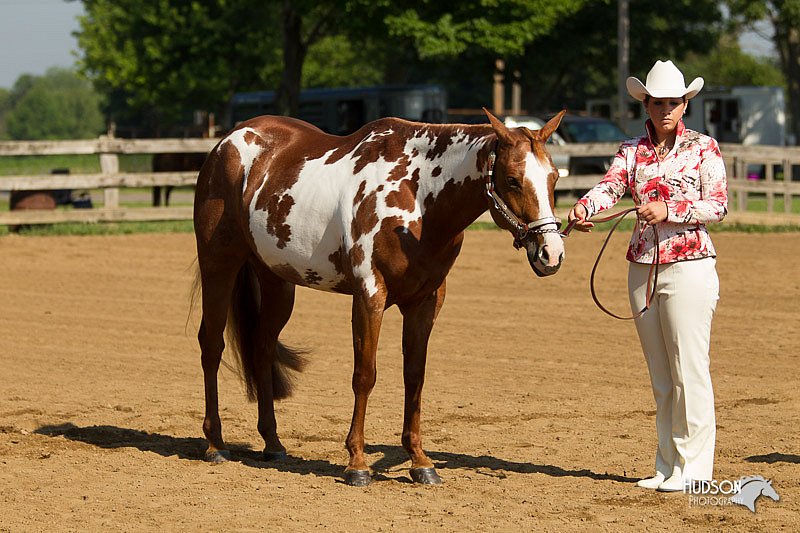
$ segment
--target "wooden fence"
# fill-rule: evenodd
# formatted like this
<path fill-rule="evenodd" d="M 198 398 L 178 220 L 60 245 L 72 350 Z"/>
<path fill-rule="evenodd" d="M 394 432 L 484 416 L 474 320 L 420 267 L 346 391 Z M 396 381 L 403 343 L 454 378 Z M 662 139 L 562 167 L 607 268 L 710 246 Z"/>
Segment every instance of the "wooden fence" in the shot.
<path fill-rule="evenodd" d="M 198 172 L 143 172 L 127 173 L 119 171 L 119 154 L 189 153 L 206 153 L 213 147 L 219 139 L 120 139 L 103 136 L 94 140 L 50 141 L 0 141 L 0 156 L 83 154 L 99 154 L 101 172 L 97 174 L 63 174 L 0 176 L 0 191 L 75 189 L 103 189 L 103 207 L 94 209 L 22 210 L 0 212 L 0 225 L 34 224 L 68 222 L 136 221 L 189 220 L 192 216 L 191 206 L 131 208 L 119 206 L 120 188 L 139 187 L 194 185 Z M 791 214 L 792 195 L 800 195 L 800 147 L 748 146 L 722 143 L 721 148 L 727 169 L 730 196 L 729 209 L 735 220 L 756 223 L 800 224 L 800 215 Z M 566 154 L 570 156 L 610 156 L 616 152 L 618 144 L 596 143 L 549 147 L 552 154 Z M 557 190 L 588 190 L 601 179 L 602 175 L 582 175 L 561 178 Z M 748 200 L 753 193 L 766 197 L 767 212 L 759 213 L 747 212 Z M 784 199 L 782 212 L 775 212 L 776 196 Z M 754 179 L 754 171 L 760 172 L 759 179 Z"/>

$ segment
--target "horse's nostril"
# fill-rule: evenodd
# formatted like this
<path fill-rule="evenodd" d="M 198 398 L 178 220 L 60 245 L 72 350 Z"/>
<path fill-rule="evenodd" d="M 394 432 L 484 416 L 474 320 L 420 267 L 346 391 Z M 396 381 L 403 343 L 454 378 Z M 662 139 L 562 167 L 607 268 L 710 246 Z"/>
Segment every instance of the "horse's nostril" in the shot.
<path fill-rule="evenodd" d="M 563 262 L 564 254 L 563 252 L 559 254 L 559 263 Z"/>
<path fill-rule="evenodd" d="M 549 261 L 549 254 L 546 247 L 542 247 L 541 251 L 540 256 L 543 260 L 545 262 Z"/>

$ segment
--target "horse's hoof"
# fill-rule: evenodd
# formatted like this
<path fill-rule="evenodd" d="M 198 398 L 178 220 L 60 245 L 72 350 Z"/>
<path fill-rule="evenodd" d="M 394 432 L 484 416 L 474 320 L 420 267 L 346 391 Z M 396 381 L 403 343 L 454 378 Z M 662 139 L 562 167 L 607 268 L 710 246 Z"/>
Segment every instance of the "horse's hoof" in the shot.
<path fill-rule="evenodd" d="M 213 451 L 206 451 L 204 457 L 204 461 L 212 463 L 222 463 L 230 461 L 232 458 L 230 450 L 215 450 Z"/>
<path fill-rule="evenodd" d="M 262 453 L 262 459 L 265 461 L 273 461 L 286 459 L 289 456 L 285 450 L 279 451 L 268 451 L 265 449 Z"/>
<path fill-rule="evenodd" d="M 419 468 L 412 468 L 410 471 L 412 480 L 416 483 L 427 485 L 435 485 L 442 484 L 442 480 L 433 467 L 421 467 Z"/>
<path fill-rule="evenodd" d="M 367 486 L 371 483 L 372 479 L 371 475 L 369 470 L 345 470 L 345 483 L 350 486 L 361 487 Z"/>

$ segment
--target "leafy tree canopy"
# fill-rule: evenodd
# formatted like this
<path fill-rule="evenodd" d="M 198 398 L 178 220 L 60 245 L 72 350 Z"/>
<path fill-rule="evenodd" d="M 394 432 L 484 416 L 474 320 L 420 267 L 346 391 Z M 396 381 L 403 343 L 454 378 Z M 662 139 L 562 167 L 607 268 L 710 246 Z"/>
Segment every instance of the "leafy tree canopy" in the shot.
<path fill-rule="evenodd" d="M 93 89 L 90 83 L 69 70 L 52 68 L 43 76 L 22 76 L 15 84 L 9 96 L 9 110 L 5 117 L 8 135 L 13 139 L 63 139 L 92 138 L 103 132 L 105 128 L 103 116 L 100 109 L 101 98 Z"/>
<path fill-rule="evenodd" d="M 269 3 L 246 0 L 210 0 L 206 2 L 169 0 L 140 1 L 136 0 L 84 0 L 86 15 L 81 17 L 78 43 L 83 53 L 80 63 L 82 71 L 94 81 L 99 90 L 109 94 L 114 93 L 132 109 L 149 113 L 159 122 L 179 121 L 188 111 L 196 109 L 217 109 L 238 89 L 251 87 L 267 61 L 274 58 L 272 51 L 278 46 L 279 26 Z"/>
<path fill-rule="evenodd" d="M 613 97 L 617 91 L 617 0 L 589 0 L 583 8 L 568 16 L 561 17 L 551 31 L 527 47 L 524 57 L 510 60 L 510 67 L 521 70 L 525 96 L 523 106 L 533 110 L 566 108 L 582 109 L 587 98 L 596 97 Z M 706 53 L 714 48 L 723 28 L 719 2 L 715 0 L 674 0 L 667 5 L 660 1 L 650 0 L 631 1 L 629 6 L 630 29 L 629 73 L 642 79 L 657 59 L 672 59 L 682 68 L 681 61 L 690 53 Z"/>
<path fill-rule="evenodd" d="M 706 81 L 707 86 L 731 86 L 742 85 L 765 86 L 786 86 L 786 80 L 776 61 L 768 58 L 754 57 L 743 52 L 736 41 L 735 36 L 728 35 L 722 38 L 717 46 L 707 54 L 690 53 L 683 64 L 683 71 L 686 78 L 690 80 L 698 76 L 703 77 Z"/>

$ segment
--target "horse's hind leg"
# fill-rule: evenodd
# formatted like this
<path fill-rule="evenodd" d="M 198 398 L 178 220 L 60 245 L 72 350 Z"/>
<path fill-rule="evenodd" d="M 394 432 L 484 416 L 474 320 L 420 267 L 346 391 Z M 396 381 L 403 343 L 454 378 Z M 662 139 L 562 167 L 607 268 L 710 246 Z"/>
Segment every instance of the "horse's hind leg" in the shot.
<path fill-rule="evenodd" d="M 402 443 L 412 459 L 411 476 L 414 481 L 423 484 L 440 484 L 441 480 L 435 470 L 433 464 L 423 451 L 420 425 L 421 411 L 421 398 L 424 381 L 428 342 L 433 325 L 444 301 L 445 293 L 445 284 L 443 283 L 438 289 L 422 301 L 414 304 L 399 306 L 403 317 L 403 333 L 402 342 L 404 365 L 405 404 Z"/>
<path fill-rule="evenodd" d="M 283 371 L 277 366 L 281 364 L 279 356 L 281 351 L 289 351 L 278 340 L 281 331 L 288 321 L 293 309 L 296 286 L 279 278 L 265 267 L 259 265 L 256 269 L 259 281 L 261 300 L 258 329 L 256 341 L 257 345 L 262 347 L 254 356 L 253 360 L 258 408 L 258 429 L 265 443 L 263 454 L 265 460 L 279 459 L 286 456 L 286 450 L 279 440 L 274 409 L 274 400 L 288 395 L 288 384 L 280 381 L 286 377 L 275 374 Z"/>
<path fill-rule="evenodd" d="M 219 462 L 230 459 L 230 454 L 225 448 L 222 436 L 221 420 L 219 416 L 217 375 L 224 347 L 224 332 L 236 276 L 243 262 L 238 263 L 230 258 L 224 261 L 211 262 L 200 253 L 199 260 L 202 288 L 202 319 L 198 334 L 198 339 L 201 349 L 201 361 L 204 377 L 205 403 L 205 415 L 203 425 L 203 430 L 208 442 L 208 448 L 205 454 L 205 460 L 212 462 Z"/>

